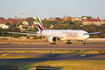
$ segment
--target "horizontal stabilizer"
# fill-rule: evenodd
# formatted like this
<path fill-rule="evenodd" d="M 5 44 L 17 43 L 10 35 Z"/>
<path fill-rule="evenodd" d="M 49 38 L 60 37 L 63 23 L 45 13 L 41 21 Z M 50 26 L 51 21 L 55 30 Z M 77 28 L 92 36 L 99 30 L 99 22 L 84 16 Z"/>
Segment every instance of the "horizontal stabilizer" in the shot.
<path fill-rule="evenodd" d="M 26 33 L 14 32 L 9 32 L 7 33 L 15 34 L 19 34 L 30 35 L 39 35 L 41 34 L 36 34 Z"/>

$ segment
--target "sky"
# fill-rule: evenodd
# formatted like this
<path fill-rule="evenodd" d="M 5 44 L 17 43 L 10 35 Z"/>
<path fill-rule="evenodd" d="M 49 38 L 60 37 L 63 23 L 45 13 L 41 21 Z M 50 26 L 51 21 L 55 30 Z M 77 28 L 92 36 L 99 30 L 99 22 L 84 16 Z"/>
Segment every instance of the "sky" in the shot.
<path fill-rule="evenodd" d="M 75 17 L 88 16 L 92 16 L 93 18 L 97 18 L 97 15 L 99 15 L 100 19 L 105 19 L 105 0 L 0 0 L 0 17 L 4 17 L 6 19 L 11 18 L 15 18 L 16 15 L 18 17 L 16 18 L 21 18 L 21 15 L 17 15 L 16 13 L 27 12 L 35 12 L 31 14 L 25 14 L 23 15 L 24 19 L 26 17 L 36 17 L 36 15 L 40 15 L 39 16 L 44 18 L 48 18 L 53 17 L 51 18 L 60 17 L 64 17 L 66 13 L 67 18 L 68 17 Z"/>

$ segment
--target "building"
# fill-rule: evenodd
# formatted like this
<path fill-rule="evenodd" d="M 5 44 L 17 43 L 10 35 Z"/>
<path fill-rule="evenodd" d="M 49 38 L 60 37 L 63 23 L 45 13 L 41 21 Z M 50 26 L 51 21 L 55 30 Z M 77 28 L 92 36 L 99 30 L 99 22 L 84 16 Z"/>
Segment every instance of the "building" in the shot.
<path fill-rule="evenodd" d="M 40 20 L 45 20 L 45 18 L 41 17 L 40 16 Z M 37 20 L 37 17 L 32 17 L 36 20 Z"/>
<path fill-rule="evenodd" d="M 20 21 L 26 21 L 28 19 L 26 18 L 17 18 L 14 20 L 17 20 L 17 23 L 15 24 L 19 24 Z"/>
<path fill-rule="evenodd" d="M 65 22 L 67 19 L 66 15 L 65 13 L 64 20 Z"/>
<path fill-rule="evenodd" d="M 55 19 L 54 18 L 50 18 L 45 20 L 51 21 L 55 21 Z"/>
<path fill-rule="evenodd" d="M 101 22 L 105 22 L 105 18 L 104 20 L 101 20 Z"/>
<path fill-rule="evenodd" d="M 64 20 L 64 21 L 72 19 L 70 20 L 73 21 L 81 21 L 83 19 L 81 18 L 70 17 L 66 17 L 66 15 L 65 13 Z"/>
<path fill-rule="evenodd" d="M 105 24 L 105 22 L 101 22 L 99 18 L 99 14 L 97 17 L 97 19 L 92 18 L 94 19 L 87 19 L 83 21 L 82 22 L 83 25 L 95 25 L 99 26 L 103 24 Z"/>
<path fill-rule="evenodd" d="M 0 28 L 4 29 L 8 29 L 10 27 L 4 24 L 0 24 Z"/>
<path fill-rule="evenodd" d="M 75 21 L 76 18 L 75 17 L 71 17 L 71 21 Z"/>
<path fill-rule="evenodd" d="M 16 23 L 17 25 L 17 20 L 15 19 L 10 18 L 8 19 L 0 19 L 0 24 L 2 24 L 11 23 L 9 24 Z"/>
<path fill-rule="evenodd" d="M 28 26 L 29 25 L 27 21 L 24 21 L 22 22 L 23 26 Z"/>
<path fill-rule="evenodd" d="M 70 17 L 66 17 L 66 15 L 65 13 L 64 20 L 64 21 L 69 20 L 72 18 Z"/>
<path fill-rule="evenodd" d="M 75 18 L 74 21 L 81 21 L 83 19 L 79 18 Z"/>

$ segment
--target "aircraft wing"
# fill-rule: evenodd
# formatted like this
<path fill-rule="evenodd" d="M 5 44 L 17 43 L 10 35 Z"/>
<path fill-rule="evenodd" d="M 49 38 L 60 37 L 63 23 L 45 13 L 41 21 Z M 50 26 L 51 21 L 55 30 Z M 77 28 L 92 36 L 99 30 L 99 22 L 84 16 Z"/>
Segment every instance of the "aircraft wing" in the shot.
<path fill-rule="evenodd" d="M 88 33 L 89 35 L 98 34 L 101 32 L 94 32 L 92 33 Z"/>
<path fill-rule="evenodd" d="M 25 32 L 32 33 L 36 33 L 38 32 L 26 31 L 22 31 Z"/>
<path fill-rule="evenodd" d="M 15 32 L 9 32 L 7 33 L 15 34 L 19 34 L 30 35 L 36 35 L 45 36 L 49 37 L 53 35 L 45 35 L 37 34 L 27 33 Z M 61 36 L 53 36 L 55 37 L 64 38 Z"/>
<path fill-rule="evenodd" d="M 9 33 L 13 34 L 11 33 L 15 34 L 19 34 L 30 35 L 39 35 L 41 34 L 37 34 L 27 33 L 15 32 L 7 32 Z"/>

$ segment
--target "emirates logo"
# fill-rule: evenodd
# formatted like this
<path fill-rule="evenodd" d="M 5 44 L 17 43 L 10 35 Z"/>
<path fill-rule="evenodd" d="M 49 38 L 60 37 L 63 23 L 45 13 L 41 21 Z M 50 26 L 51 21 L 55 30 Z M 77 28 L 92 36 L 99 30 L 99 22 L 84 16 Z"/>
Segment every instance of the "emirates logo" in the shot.
<path fill-rule="evenodd" d="M 66 37 L 78 37 L 78 33 L 76 32 L 70 32 L 66 31 L 68 32 L 63 32 L 61 33 L 66 35 Z"/>

